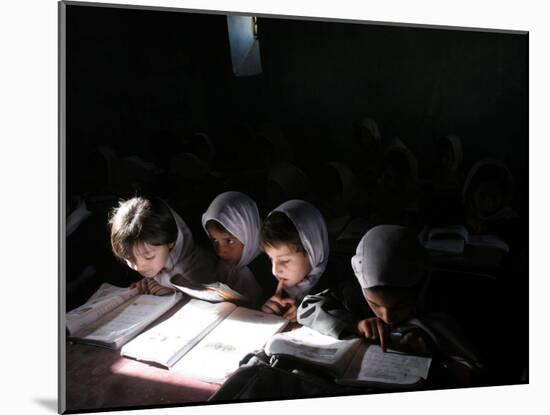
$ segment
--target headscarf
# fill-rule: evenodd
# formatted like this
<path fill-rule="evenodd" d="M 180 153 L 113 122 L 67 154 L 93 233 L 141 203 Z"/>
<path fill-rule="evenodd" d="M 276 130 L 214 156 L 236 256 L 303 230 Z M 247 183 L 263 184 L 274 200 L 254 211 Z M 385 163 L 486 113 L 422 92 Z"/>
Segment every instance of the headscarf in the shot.
<path fill-rule="evenodd" d="M 289 218 L 294 225 L 299 235 L 300 240 L 308 256 L 312 268 L 309 274 L 299 283 L 293 287 L 285 288 L 285 291 L 291 296 L 300 300 L 315 286 L 321 277 L 327 265 L 329 253 L 329 244 L 327 228 L 325 221 L 319 210 L 310 203 L 300 200 L 290 200 L 283 203 L 271 212 L 282 212 Z"/>
<path fill-rule="evenodd" d="M 157 282 L 164 286 L 171 288 L 173 287 L 169 279 L 179 274 L 190 281 L 203 283 L 215 281 L 215 265 L 214 258 L 209 257 L 200 247 L 195 246 L 191 232 L 181 217 L 175 211 L 169 208 L 175 220 L 178 231 L 177 237 L 174 246 L 171 250 L 164 268 L 154 277 Z"/>
<path fill-rule="evenodd" d="M 514 184 L 512 175 L 510 171 L 503 162 L 500 161 L 493 158 L 488 157 L 483 159 L 482 159 L 475 163 L 470 170 L 464 182 L 463 190 L 462 194 L 464 199 L 467 199 L 470 188 L 475 177 L 480 171 L 484 167 L 490 166 L 495 167 L 501 171 L 504 179 L 506 182 L 506 186 L 503 203 L 503 207 L 492 215 L 488 217 L 484 217 L 481 219 L 490 220 L 508 219 L 517 215 L 513 209 L 508 205 L 512 202 Z"/>
<path fill-rule="evenodd" d="M 378 286 L 411 287 L 423 280 L 424 276 L 420 262 L 421 249 L 417 239 L 413 233 L 405 227 L 396 225 L 379 225 L 370 229 L 363 237 L 357 246 L 356 253 L 351 260 L 353 270 L 359 283 L 363 289 Z"/>
<path fill-rule="evenodd" d="M 207 210 L 202 216 L 202 225 L 207 234 L 206 223 L 210 220 L 215 220 L 240 241 L 244 245 L 243 252 L 239 261 L 236 265 L 236 268 L 240 268 L 249 264 L 260 252 L 259 243 L 260 219 L 258 209 L 255 202 L 250 197 L 240 192 L 230 191 L 218 195 L 211 203 Z"/>

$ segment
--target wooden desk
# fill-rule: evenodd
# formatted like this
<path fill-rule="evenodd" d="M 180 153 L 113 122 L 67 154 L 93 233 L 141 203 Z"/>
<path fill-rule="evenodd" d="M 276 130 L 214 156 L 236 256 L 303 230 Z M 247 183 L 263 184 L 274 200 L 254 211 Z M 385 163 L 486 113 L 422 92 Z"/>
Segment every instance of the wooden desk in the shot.
<path fill-rule="evenodd" d="M 175 374 L 166 369 L 120 356 L 120 350 L 114 350 L 89 345 L 67 342 L 66 347 L 66 382 L 67 410 L 83 410 L 178 404 L 204 402 L 219 389 L 220 385 L 206 383 Z M 176 305 L 156 321 L 152 323 L 151 327 L 170 317 L 188 301 L 184 300 Z"/>
<path fill-rule="evenodd" d="M 66 355 L 67 369 L 66 374 L 67 410 L 83 410 L 176 404 L 182 404 L 196 402 L 204 402 L 219 389 L 220 385 L 206 383 L 173 374 L 165 369 L 152 366 L 148 364 L 121 357 L 118 350 L 113 350 L 81 344 L 67 344 Z"/>

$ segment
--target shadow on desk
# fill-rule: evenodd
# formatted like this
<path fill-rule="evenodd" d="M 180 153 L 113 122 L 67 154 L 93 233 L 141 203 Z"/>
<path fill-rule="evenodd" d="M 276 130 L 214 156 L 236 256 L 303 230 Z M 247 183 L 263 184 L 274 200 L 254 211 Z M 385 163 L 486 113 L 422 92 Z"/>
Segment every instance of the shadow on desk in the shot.
<path fill-rule="evenodd" d="M 187 378 L 172 373 L 165 369 L 158 368 L 141 362 L 121 357 L 118 351 L 80 344 L 67 344 L 66 387 L 67 395 L 67 411 L 78 411 L 138 407 L 165 406 L 198 403 L 206 402 L 211 395 L 219 389 L 219 385 L 210 384 Z"/>

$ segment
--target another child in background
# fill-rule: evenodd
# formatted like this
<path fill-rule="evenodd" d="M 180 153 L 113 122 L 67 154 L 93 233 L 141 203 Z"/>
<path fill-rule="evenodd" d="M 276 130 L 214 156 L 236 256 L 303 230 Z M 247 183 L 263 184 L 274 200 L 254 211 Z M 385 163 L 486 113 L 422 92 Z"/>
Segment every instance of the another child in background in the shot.
<path fill-rule="evenodd" d="M 485 158 L 474 164 L 470 170 L 465 180 L 463 190 L 463 201 L 465 209 L 465 220 L 467 225 L 473 233 L 487 233 L 495 230 L 508 221 L 517 217 L 516 213 L 510 206 L 513 195 L 513 180 L 511 172 L 502 162 L 491 158 Z"/>
<path fill-rule="evenodd" d="M 297 307 L 304 296 L 317 289 L 328 262 L 329 248 L 328 234 L 325 222 L 319 210 L 308 202 L 297 200 L 290 200 L 280 205 L 269 214 L 262 225 L 259 244 L 272 261 L 272 272 L 278 281 L 278 285 L 274 295 L 267 300 L 262 307 L 263 312 L 281 315 L 292 321 L 296 321 L 296 313 Z"/>
<path fill-rule="evenodd" d="M 135 197 L 122 202 L 112 211 L 109 221 L 112 252 L 132 269 L 138 272 L 144 278 L 132 285 L 137 287 L 140 293 L 149 293 L 159 295 L 164 295 L 171 291 L 172 285 L 170 280 L 173 276 L 178 275 L 195 282 L 206 283 L 215 281 L 215 259 L 193 243 L 193 238 L 187 226 L 180 216 L 161 200 L 156 198 Z"/>
<path fill-rule="evenodd" d="M 202 216 L 202 224 L 212 243 L 216 254 L 220 259 L 218 270 L 218 276 L 219 280 L 245 296 L 252 305 L 259 305 L 263 299 L 262 290 L 249 266 L 254 267 L 253 263 L 261 252 L 259 245 L 260 219 L 256 203 L 248 196 L 240 192 L 229 191 L 218 195 L 211 203 L 207 210 Z"/>

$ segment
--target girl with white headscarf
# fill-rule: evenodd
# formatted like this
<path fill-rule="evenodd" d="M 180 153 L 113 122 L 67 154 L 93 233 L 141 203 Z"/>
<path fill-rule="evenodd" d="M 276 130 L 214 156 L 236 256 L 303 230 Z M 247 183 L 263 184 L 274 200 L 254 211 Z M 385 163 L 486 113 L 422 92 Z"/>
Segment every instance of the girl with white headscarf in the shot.
<path fill-rule="evenodd" d="M 304 296 L 319 289 L 326 278 L 322 277 L 327 267 L 329 252 L 328 232 L 324 219 L 318 209 L 311 204 L 301 200 L 290 200 L 280 205 L 269 214 L 262 226 L 260 242 L 262 248 L 270 258 L 272 262 L 272 272 L 278 282 L 276 293 L 263 304 L 262 311 L 270 313 L 280 314 L 295 322 L 296 307 Z"/>
<path fill-rule="evenodd" d="M 218 195 L 212 202 L 202 217 L 202 225 L 212 242 L 217 255 L 220 259 L 218 267 L 218 276 L 219 280 L 245 296 L 251 304 L 259 304 L 262 296 L 262 290 L 253 273 L 248 266 L 257 258 L 261 251 L 259 245 L 260 219 L 256 203 L 248 196 L 240 192 L 230 191 Z"/>
<path fill-rule="evenodd" d="M 134 197 L 120 203 L 118 207 L 114 209 L 109 220 L 112 250 L 115 255 L 144 278 L 136 283 L 140 292 L 163 295 L 172 287 L 171 278 L 178 275 L 190 281 L 201 283 L 210 283 L 216 280 L 214 258 L 194 243 L 191 232 L 181 217 L 164 202 L 159 199 L 153 198 Z"/>

